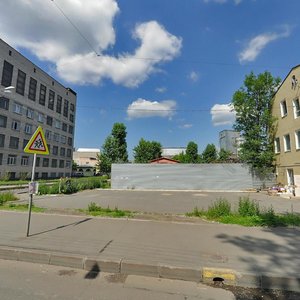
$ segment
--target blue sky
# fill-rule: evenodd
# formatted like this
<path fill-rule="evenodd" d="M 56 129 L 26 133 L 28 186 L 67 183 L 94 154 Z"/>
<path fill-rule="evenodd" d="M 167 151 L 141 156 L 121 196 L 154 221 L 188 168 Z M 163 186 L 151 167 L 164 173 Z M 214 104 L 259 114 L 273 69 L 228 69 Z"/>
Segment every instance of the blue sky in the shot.
<path fill-rule="evenodd" d="M 299 20 L 300 4 L 299 0 L 97 0 L 44 0 L 42 5 L 40 0 L 0 0 L 1 8 L 0 37 L 59 81 L 78 92 L 75 137 L 75 147 L 100 148 L 115 122 L 123 122 L 127 128 L 128 153 L 132 158 L 132 149 L 142 139 L 159 141 L 164 147 L 185 147 L 189 141 L 197 142 L 200 153 L 209 142 L 218 145 L 218 133 L 225 129 L 231 129 L 234 116 L 229 107 L 233 93 L 242 86 L 244 77 L 252 71 L 257 74 L 266 70 L 283 79 L 292 67 L 300 63 L 299 57 L 300 49 Z"/>

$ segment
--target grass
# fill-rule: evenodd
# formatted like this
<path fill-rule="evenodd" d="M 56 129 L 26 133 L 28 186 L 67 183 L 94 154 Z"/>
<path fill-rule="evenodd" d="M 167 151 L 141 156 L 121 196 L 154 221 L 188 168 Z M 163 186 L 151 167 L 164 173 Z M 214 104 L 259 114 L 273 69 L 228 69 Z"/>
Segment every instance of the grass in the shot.
<path fill-rule="evenodd" d="M 8 210 L 13 211 L 28 211 L 28 204 L 12 204 L 11 202 L 11 204 L 0 206 L 0 209 Z M 34 206 L 33 204 L 31 208 L 32 210 L 32 212 L 45 212 L 46 210 L 46 209 Z"/>
<path fill-rule="evenodd" d="M 276 227 L 277 226 L 300 226 L 300 215 L 295 213 L 275 214 L 275 213 L 272 207 L 261 211 L 258 203 L 254 201 L 249 199 L 248 197 L 244 197 L 239 199 L 239 206 L 237 211 L 232 211 L 230 204 L 227 200 L 223 198 L 218 200 L 211 205 L 207 210 L 200 210 L 196 207 L 193 212 L 185 214 L 188 216 L 198 217 L 212 221 L 215 221 L 226 224 L 236 224 L 249 227 L 258 226 Z"/>
<path fill-rule="evenodd" d="M 108 208 L 110 207 L 104 208 L 103 208 L 95 203 L 93 202 L 91 202 L 88 207 L 89 208 L 85 211 L 88 215 L 97 216 L 107 216 L 115 218 L 126 217 L 132 217 L 133 215 L 133 213 L 129 211 L 120 210 L 116 207 L 113 209 Z"/>
<path fill-rule="evenodd" d="M 15 196 L 14 193 L 13 193 L 9 191 L 10 192 L 4 192 L 0 193 L 0 206 L 9 201 L 13 201 L 18 200 L 18 197 Z"/>

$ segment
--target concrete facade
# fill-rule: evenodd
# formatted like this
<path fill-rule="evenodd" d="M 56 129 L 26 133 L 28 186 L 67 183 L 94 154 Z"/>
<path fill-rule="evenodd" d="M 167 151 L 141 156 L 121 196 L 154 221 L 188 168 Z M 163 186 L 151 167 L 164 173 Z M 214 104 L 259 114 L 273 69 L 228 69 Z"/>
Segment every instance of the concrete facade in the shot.
<path fill-rule="evenodd" d="M 44 178 L 70 176 L 72 169 L 72 154 L 73 150 L 76 106 L 76 94 L 73 90 L 65 87 L 23 56 L 13 48 L 0 39 L 0 159 L 0 177 L 21 178 L 29 178 L 32 171 L 33 154 L 26 154 L 23 150 L 38 126 L 42 127 L 50 151 L 50 155 L 37 155 L 37 161 L 35 173 L 35 178 Z M 7 93 L 7 87 L 15 87 L 8 90 L 11 92 Z"/>
<path fill-rule="evenodd" d="M 292 68 L 278 89 L 274 97 L 273 103 L 272 114 L 277 118 L 277 129 L 275 137 L 275 145 L 274 145 L 276 157 L 276 166 L 277 182 L 289 186 L 296 186 L 296 196 L 300 195 L 300 101 L 299 97 L 300 93 L 300 87 L 299 83 L 300 77 L 300 65 L 296 66 L 297 67 Z"/>
<path fill-rule="evenodd" d="M 240 133 L 236 131 L 232 130 L 224 130 L 219 133 L 219 143 L 220 149 L 225 149 L 223 150 L 230 151 L 233 155 L 237 155 L 238 153 L 238 148 L 241 142 L 241 140 Z"/>
<path fill-rule="evenodd" d="M 171 158 L 182 153 L 185 154 L 186 152 L 186 147 L 165 147 L 163 148 L 162 149 L 162 156 L 164 157 Z"/>

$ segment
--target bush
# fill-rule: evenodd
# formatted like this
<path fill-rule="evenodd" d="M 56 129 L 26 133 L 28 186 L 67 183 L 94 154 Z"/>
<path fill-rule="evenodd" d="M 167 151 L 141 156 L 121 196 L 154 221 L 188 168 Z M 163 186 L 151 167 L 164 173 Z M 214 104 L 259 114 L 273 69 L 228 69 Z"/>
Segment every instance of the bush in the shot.
<path fill-rule="evenodd" d="M 4 193 L 0 193 L 0 206 L 2 206 L 5 202 L 9 201 L 13 201 L 18 200 L 18 197 L 15 196 L 14 193 L 10 192 L 2 192 Z"/>
<path fill-rule="evenodd" d="M 225 198 L 221 198 L 216 202 L 211 205 L 213 206 L 209 206 L 207 213 L 207 217 L 210 218 L 216 218 L 224 216 L 229 216 L 231 213 L 231 204 Z"/>
<path fill-rule="evenodd" d="M 240 197 L 239 201 L 238 214 L 244 217 L 249 216 L 258 216 L 260 213 L 259 204 L 255 201 L 254 200 L 250 201 L 249 197 L 243 197 L 245 198 Z"/>

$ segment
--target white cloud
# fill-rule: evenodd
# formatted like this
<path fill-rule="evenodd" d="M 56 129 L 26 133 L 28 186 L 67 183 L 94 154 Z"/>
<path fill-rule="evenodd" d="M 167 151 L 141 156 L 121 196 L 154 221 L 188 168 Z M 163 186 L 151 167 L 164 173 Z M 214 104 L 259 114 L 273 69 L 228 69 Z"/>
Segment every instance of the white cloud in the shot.
<path fill-rule="evenodd" d="M 211 109 L 210 114 L 211 112 L 212 118 L 212 122 L 214 126 L 227 125 L 231 125 L 234 123 L 235 119 L 235 113 L 231 104 L 215 104 Z"/>
<path fill-rule="evenodd" d="M 223 4 L 228 2 L 228 0 L 204 0 L 205 3 L 214 2 L 214 3 Z M 233 2 L 237 5 L 241 3 L 243 1 L 241 0 L 233 0 Z"/>
<path fill-rule="evenodd" d="M 193 71 L 188 75 L 190 76 L 188 76 L 191 81 L 196 82 L 197 82 L 199 78 L 199 74 L 197 72 Z"/>
<path fill-rule="evenodd" d="M 114 19 L 119 10 L 116 0 L 69 0 L 45 1 L 40 6 L 40 0 L 11 0 L 1 8 L 0 36 L 8 43 L 18 48 L 26 48 L 41 60 L 49 61 L 55 64 L 57 73 L 61 78 L 71 83 L 84 84 L 97 84 L 106 79 L 110 79 L 115 83 L 130 87 L 136 87 L 145 80 L 154 72 L 158 71 L 157 65 L 174 59 L 180 52 L 182 40 L 166 31 L 164 27 L 155 21 L 137 24 L 132 37 L 140 42 L 140 46 L 132 53 L 122 53 L 115 57 L 106 55 L 105 51 L 113 47 L 115 43 L 115 32 L 113 26 Z M 68 16 L 74 26 L 62 15 L 56 5 Z"/>
<path fill-rule="evenodd" d="M 172 117 L 175 113 L 176 106 L 176 102 L 173 100 L 165 100 L 160 102 L 156 101 L 151 101 L 140 98 L 130 104 L 127 109 L 127 115 L 129 119 L 139 118 L 156 117 L 160 117 L 167 118 L 171 119 Z"/>
<path fill-rule="evenodd" d="M 180 125 L 179 128 L 184 129 L 188 129 L 194 126 L 191 124 L 182 124 L 184 125 Z"/>
<path fill-rule="evenodd" d="M 286 26 L 284 32 L 280 33 L 265 33 L 258 35 L 249 41 L 244 50 L 239 53 L 239 59 L 240 63 L 246 62 L 249 61 L 254 61 L 264 48 L 271 42 L 281 38 L 288 37 L 290 34 L 290 30 L 288 26 Z"/>
<path fill-rule="evenodd" d="M 167 89 L 166 87 L 157 87 L 155 90 L 156 92 L 160 93 L 164 93 L 168 90 Z"/>

